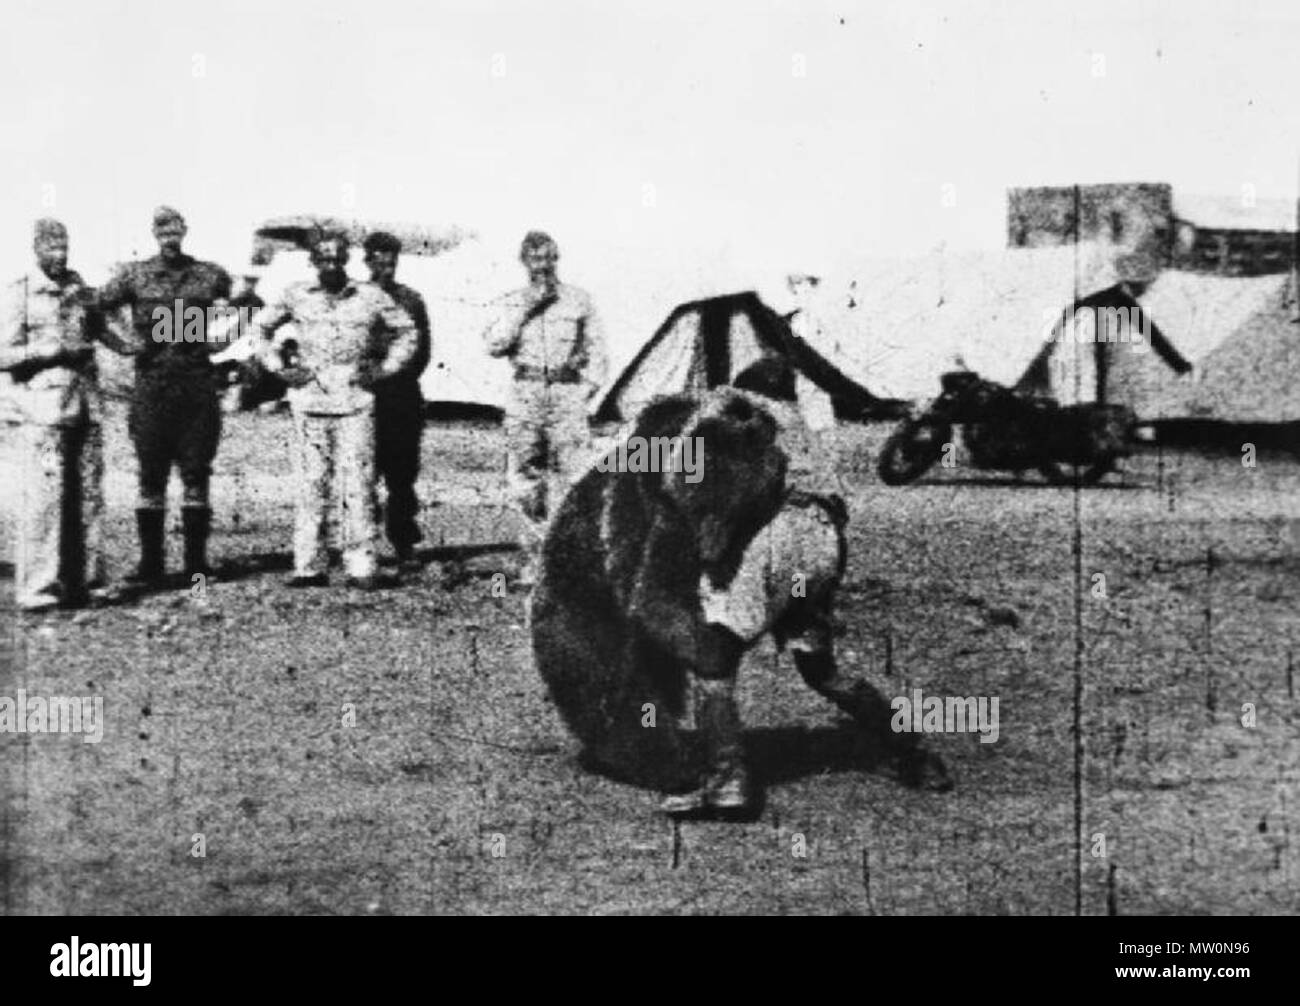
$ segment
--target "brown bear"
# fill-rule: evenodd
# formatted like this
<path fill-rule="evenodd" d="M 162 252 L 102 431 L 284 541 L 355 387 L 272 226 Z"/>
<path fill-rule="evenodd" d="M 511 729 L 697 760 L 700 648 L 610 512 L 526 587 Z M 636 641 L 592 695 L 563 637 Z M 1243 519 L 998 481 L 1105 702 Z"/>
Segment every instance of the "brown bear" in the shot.
<path fill-rule="evenodd" d="M 889 702 L 867 681 L 838 667 L 832 650 L 833 599 L 845 567 L 847 510 L 839 496 L 800 487 L 812 481 L 800 455 L 799 417 L 758 365 L 736 378 L 736 388 L 719 389 L 699 399 L 677 395 L 652 402 L 638 418 L 631 433 L 569 491 L 542 543 L 541 574 L 530 605 L 536 664 L 567 724 L 584 745 L 584 763 L 608 775 L 665 792 L 662 809 L 671 814 L 749 816 L 754 810 L 734 685 L 743 653 L 769 631 L 810 687 L 851 716 L 909 785 L 941 790 L 951 786 L 941 762 L 918 746 L 915 736 L 891 733 Z M 653 470 L 619 470 L 617 459 L 629 459 L 628 444 L 694 437 L 703 465 L 693 478 L 673 464 Z M 689 750 L 677 725 L 689 690 L 703 751 Z"/>
<path fill-rule="evenodd" d="M 705 624 L 698 589 L 704 572 L 725 583 L 751 539 L 779 509 L 784 493 L 785 457 L 775 444 L 776 426 L 771 416 L 739 395 L 723 390 L 699 398 L 683 395 L 662 398 L 649 405 L 636 420 L 630 438 L 694 437 L 703 459 L 703 477 L 691 482 L 685 471 L 588 471 L 569 491 L 548 530 L 542 548 L 540 575 L 531 600 L 530 618 L 536 664 L 568 726 L 584 745 L 585 762 L 623 780 L 672 792 L 690 784 L 690 760 L 675 722 L 684 711 L 688 672 L 723 674 L 739 662 L 741 650 L 718 649 L 717 634 Z"/>

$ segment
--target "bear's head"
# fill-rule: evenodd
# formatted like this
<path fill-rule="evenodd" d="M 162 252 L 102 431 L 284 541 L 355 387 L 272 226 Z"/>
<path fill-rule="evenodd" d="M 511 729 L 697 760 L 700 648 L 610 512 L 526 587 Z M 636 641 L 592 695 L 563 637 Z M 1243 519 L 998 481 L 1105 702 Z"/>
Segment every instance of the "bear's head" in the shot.
<path fill-rule="evenodd" d="M 787 459 L 776 443 L 777 423 L 770 414 L 744 395 L 721 387 L 683 407 L 681 399 L 669 410 L 679 425 L 671 433 L 681 436 L 682 461 L 647 477 L 646 490 L 678 514 L 689 525 L 703 569 L 716 583 L 729 581 L 748 541 L 778 510 L 784 493 Z M 652 407 L 642 417 L 645 426 L 654 427 Z"/>

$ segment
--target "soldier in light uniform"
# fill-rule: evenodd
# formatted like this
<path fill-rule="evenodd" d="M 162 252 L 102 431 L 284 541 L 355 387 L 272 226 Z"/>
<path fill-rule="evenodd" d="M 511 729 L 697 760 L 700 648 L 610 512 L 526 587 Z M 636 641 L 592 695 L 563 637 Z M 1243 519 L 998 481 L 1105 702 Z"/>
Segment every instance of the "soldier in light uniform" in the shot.
<path fill-rule="evenodd" d="M 264 344 L 270 369 L 277 369 L 290 388 L 288 396 L 293 416 L 293 471 L 296 485 L 293 586 L 321 586 L 328 582 L 328 531 L 331 505 L 341 510 L 341 547 L 347 581 L 364 589 L 378 586 L 375 457 L 375 410 L 373 389 L 378 382 L 403 372 L 417 352 L 419 340 L 412 318 L 389 296 L 373 284 L 353 282 L 345 272 L 350 250 L 345 236 L 317 233 L 311 237 L 311 260 L 318 273 L 318 282 L 294 284 L 255 317 L 249 337 Z M 290 321 L 296 328 L 296 343 L 285 367 L 283 355 L 269 353 L 275 331 Z"/>
<path fill-rule="evenodd" d="M 530 526 L 520 540 L 525 559 L 519 580 L 531 584 L 544 521 L 553 514 L 567 486 L 575 480 L 592 447 L 587 415 L 587 405 L 606 379 L 608 363 L 604 332 L 589 295 L 579 288 L 559 282 L 556 271 L 559 255 L 558 246 L 548 234 L 533 230 L 522 241 L 520 257 L 529 277 L 529 285 L 506 295 L 500 302 L 497 316 L 484 335 L 489 354 L 511 360 L 514 373 L 504 419 L 511 490 Z"/>
<path fill-rule="evenodd" d="M 746 812 L 752 800 L 742 741 L 742 725 L 735 696 L 736 676 L 743 653 L 765 633 L 771 633 L 779 646 L 786 648 L 805 683 L 889 745 L 889 702 L 866 680 L 839 670 L 834 654 L 834 599 L 848 558 L 844 530 L 848 517 L 837 469 L 821 441 L 822 421 L 830 406 L 818 410 L 820 391 L 781 358 L 768 356 L 735 377 L 734 386 L 777 420 L 777 444 L 787 457 L 786 494 L 780 510 L 748 545 L 733 577 L 724 584 L 713 583 L 705 573 L 699 587 L 704 620 L 714 634 L 722 658 L 694 681 L 696 721 L 705 741 L 706 765 L 697 789 L 664 797 L 662 808 L 671 814 L 693 814 L 701 811 Z M 912 781 L 940 790 L 949 784 L 941 763 L 924 753 L 906 749 L 911 734 L 892 742 Z"/>
<path fill-rule="evenodd" d="M 183 340 L 187 313 L 196 308 L 206 318 L 210 308 L 225 305 L 231 293 L 231 277 L 220 266 L 184 255 L 181 246 L 188 229 L 178 211 L 166 206 L 154 210 L 153 230 L 160 254 L 141 262 L 127 264 L 100 292 L 99 304 L 105 312 L 129 305 L 138 351 L 128 425 L 139 464 L 137 519 L 141 559 L 134 579 L 150 585 L 163 579 L 166 490 L 173 464 L 179 469 L 183 490 L 184 567 L 187 574 L 209 574 L 206 552 L 212 517 L 209 501 L 210 476 L 221 433 L 220 378 L 209 357 L 225 343 L 208 339 L 205 325 L 199 325 L 198 339 Z"/>
<path fill-rule="evenodd" d="M 0 346 L 0 367 L 13 377 L 12 397 L 20 423 L 19 431 L 23 460 L 16 547 L 16 604 L 21 610 L 36 611 L 62 604 L 73 605 L 108 591 L 102 538 L 103 458 L 100 403 L 93 345 L 95 338 L 122 354 L 131 350 L 103 326 L 93 295 L 76 272 L 67 268 L 68 233 L 59 221 L 44 219 L 36 223 L 34 248 L 39 268 L 10 285 Z"/>

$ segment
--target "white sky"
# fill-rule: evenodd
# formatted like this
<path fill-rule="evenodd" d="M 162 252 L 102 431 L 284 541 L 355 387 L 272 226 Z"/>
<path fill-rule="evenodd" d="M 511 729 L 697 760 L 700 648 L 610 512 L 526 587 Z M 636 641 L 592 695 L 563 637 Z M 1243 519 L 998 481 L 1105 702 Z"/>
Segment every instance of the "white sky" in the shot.
<path fill-rule="evenodd" d="M 562 278 L 590 289 L 608 317 L 618 357 L 647 337 L 671 305 L 694 294 L 764 285 L 774 273 L 824 267 L 852 256 L 1003 245 L 1006 189 L 1009 185 L 1132 180 L 1168 181 L 1180 192 L 1295 197 L 1300 158 L 1300 3 L 1280 2 L 906 3 L 682 2 L 333 2 L 329 0 L 77 3 L 9 2 L 0 65 L 0 196 L 4 201 L 0 265 L 8 276 L 27 268 L 32 218 L 55 214 L 72 228 L 72 264 L 97 283 L 111 261 L 153 253 L 149 213 L 160 201 L 178 206 L 191 223 L 187 250 L 238 271 L 247 261 L 252 225 L 270 215 L 316 212 L 467 225 L 506 257 L 529 227 L 548 228 L 562 244 Z M 944 206 L 944 185 L 955 186 L 956 205 Z"/>

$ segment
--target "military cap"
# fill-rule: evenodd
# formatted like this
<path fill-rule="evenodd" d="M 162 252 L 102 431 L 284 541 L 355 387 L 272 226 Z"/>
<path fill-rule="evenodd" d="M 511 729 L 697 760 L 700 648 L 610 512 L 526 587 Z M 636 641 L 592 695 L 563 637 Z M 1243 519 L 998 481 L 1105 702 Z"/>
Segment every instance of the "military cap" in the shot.
<path fill-rule="evenodd" d="M 336 243 L 345 251 L 350 249 L 351 242 L 346 232 L 340 229 L 329 226 L 324 226 L 317 224 L 308 229 L 303 237 L 308 251 L 313 251 L 323 243 Z"/>
<path fill-rule="evenodd" d="M 153 226 L 156 228 L 172 222 L 177 222 L 184 225 L 185 221 L 180 212 L 173 208 L 165 205 L 161 205 L 154 210 L 153 217 Z"/>
<path fill-rule="evenodd" d="M 56 239 L 67 240 L 67 229 L 63 223 L 53 218 L 41 218 L 34 223 L 34 241 L 38 242 Z"/>
<path fill-rule="evenodd" d="M 401 240 L 389 232 L 381 231 L 376 231 L 369 234 L 365 239 L 363 246 L 365 253 L 369 254 L 374 252 L 400 254 L 402 247 Z"/>
<path fill-rule="evenodd" d="M 520 250 L 522 254 L 532 249 L 548 245 L 558 246 L 554 239 L 546 232 L 538 230 L 532 230 L 527 233 L 522 241 Z"/>

